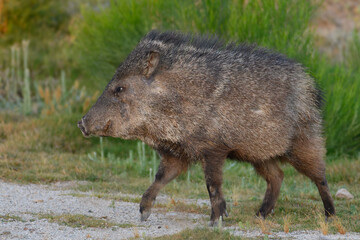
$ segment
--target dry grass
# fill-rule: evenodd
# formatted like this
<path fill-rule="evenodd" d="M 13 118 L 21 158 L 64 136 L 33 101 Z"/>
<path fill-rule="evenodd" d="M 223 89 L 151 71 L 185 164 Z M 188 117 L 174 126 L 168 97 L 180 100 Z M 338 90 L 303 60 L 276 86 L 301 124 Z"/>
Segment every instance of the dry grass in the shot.
<path fill-rule="evenodd" d="M 343 226 L 341 222 L 339 217 L 335 217 L 334 220 L 334 224 L 337 229 L 337 231 L 341 234 L 346 234 L 346 230 Z"/>
<path fill-rule="evenodd" d="M 286 217 L 283 217 L 284 224 L 283 226 L 283 230 L 285 233 L 289 233 L 291 224 L 291 220 L 289 216 L 284 216 Z"/>
<path fill-rule="evenodd" d="M 328 223 L 326 222 L 320 221 L 320 231 L 321 231 L 323 235 L 328 235 L 329 227 L 328 228 Z"/>
<path fill-rule="evenodd" d="M 317 220 L 320 227 L 320 232 L 324 235 L 328 235 L 329 231 L 329 223 L 326 221 L 325 220 L 323 216 L 319 213 L 317 216 Z"/>
<path fill-rule="evenodd" d="M 55 114 L 62 114 L 65 112 L 72 112 L 75 107 L 78 111 L 83 113 L 87 111 L 91 104 L 96 100 L 99 95 L 99 91 L 95 91 L 93 95 L 88 96 L 84 88 L 80 89 L 79 86 L 80 85 L 78 81 L 75 81 L 72 87 L 67 91 L 59 85 L 53 86 L 51 87 L 47 85 L 44 86 L 38 85 L 37 89 L 37 93 L 39 97 L 43 104 L 42 105 L 41 115 L 45 116 L 49 116 Z"/>
<path fill-rule="evenodd" d="M 232 191 L 231 197 L 233 206 L 238 206 L 239 203 L 238 202 L 240 197 L 240 193 L 239 193 L 240 191 L 238 186 L 233 186 Z"/>
<path fill-rule="evenodd" d="M 135 227 L 133 228 L 134 238 L 140 238 L 140 235 L 138 231 L 137 227 Z"/>
<path fill-rule="evenodd" d="M 270 229 L 270 227 L 266 219 L 265 221 L 262 217 L 258 217 L 257 216 L 256 221 L 259 225 L 262 232 L 262 233 L 267 235 L 271 234 Z"/>

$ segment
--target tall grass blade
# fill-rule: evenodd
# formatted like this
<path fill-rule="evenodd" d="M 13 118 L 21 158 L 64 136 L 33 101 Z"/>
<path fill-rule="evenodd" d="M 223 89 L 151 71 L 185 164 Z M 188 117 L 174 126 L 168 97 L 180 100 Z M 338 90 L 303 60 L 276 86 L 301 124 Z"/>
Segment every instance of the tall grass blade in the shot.
<path fill-rule="evenodd" d="M 104 163 L 104 152 L 103 141 L 103 137 L 100 137 L 100 150 L 101 158 L 101 162 Z"/>
<path fill-rule="evenodd" d="M 153 168 L 152 166 L 153 170 L 153 180 L 155 180 L 156 171 L 157 167 L 156 165 L 157 165 L 156 163 L 157 159 L 157 155 L 155 154 L 157 154 L 153 149 L 152 154 L 152 162 Z"/>
<path fill-rule="evenodd" d="M 61 70 L 61 88 L 62 96 L 66 96 L 66 82 L 65 71 L 63 70 Z"/>
<path fill-rule="evenodd" d="M 23 96 L 23 107 L 24 113 L 28 114 L 29 113 L 31 112 L 31 100 L 30 83 L 30 73 L 29 69 L 25 69 L 24 79 Z"/>
<path fill-rule="evenodd" d="M 24 80 L 24 84 L 22 88 L 23 96 L 23 107 L 24 113 L 28 114 L 29 113 L 31 112 L 31 99 L 30 80 L 30 72 L 28 68 L 28 51 L 29 41 L 25 40 L 23 40 L 22 43 L 23 54 Z"/>
<path fill-rule="evenodd" d="M 10 60 L 11 66 L 11 74 L 10 78 L 11 78 L 9 86 L 9 99 L 7 100 L 13 100 L 11 99 L 15 97 L 15 95 L 14 93 L 16 92 L 14 84 L 16 80 L 15 78 L 16 64 L 15 56 L 16 54 L 16 48 L 13 44 L 13 46 L 11 46 L 11 56 Z"/>

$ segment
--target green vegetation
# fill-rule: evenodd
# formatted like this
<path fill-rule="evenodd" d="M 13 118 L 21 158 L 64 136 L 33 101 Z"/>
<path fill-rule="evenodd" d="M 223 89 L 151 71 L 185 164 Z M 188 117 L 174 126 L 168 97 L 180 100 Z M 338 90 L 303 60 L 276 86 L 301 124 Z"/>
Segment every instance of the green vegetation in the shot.
<path fill-rule="evenodd" d="M 72 6 L 68 1 L 32 0 L 21 6 L 19 0 L 11 0 L 7 8 L 9 18 L 8 32 L 1 32 L 0 54 L 0 179 L 19 182 L 44 183 L 73 180 L 86 180 L 86 184 L 77 187 L 81 191 L 93 190 L 98 197 L 116 200 L 138 202 L 139 198 L 119 198 L 114 192 L 142 194 L 154 178 L 159 159 L 153 151 L 141 143 L 108 138 L 100 139 L 96 138 L 84 139 L 75 124 L 88 109 L 111 78 L 115 69 L 147 31 L 154 29 L 216 34 L 227 40 L 255 43 L 278 51 L 301 62 L 325 92 L 326 103 L 324 113 L 328 155 L 327 162 L 327 176 L 332 195 L 341 187 L 346 187 L 356 198 L 352 200 L 336 200 L 335 204 L 340 223 L 349 231 L 360 232 L 360 188 L 360 69 L 360 39 L 357 32 L 349 44 L 349 51 L 344 53 L 346 61 L 334 63 L 314 49 L 314 37 L 308 25 L 319 5 L 314 1 L 288 0 L 233 1 L 229 0 L 172 1 L 162 0 L 112 0 L 107 4 L 100 0 L 87 5 L 83 5 L 79 14 L 80 1 L 74 1 Z M 316 187 L 306 178 L 297 173 L 291 166 L 284 165 L 285 178 L 275 211 L 265 223 L 271 231 L 284 231 L 285 225 L 292 231 L 302 229 L 321 229 L 323 208 Z M 250 165 L 227 160 L 224 170 L 224 190 L 230 216 L 223 221 L 223 226 L 239 226 L 243 229 L 259 229 L 263 225 L 254 220 L 253 216 L 260 204 L 266 187 L 265 181 L 258 177 Z M 203 174 L 200 165 L 195 166 L 164 188 L 163 193 L 173 197 L 172 203 L 154 205 L 160 209 L 209 214 L 211 209 L 177 201 L 176 198 L 208 198 Z M 61 216 L 43 215 L 46 219 L 71 226 L 103 226 L 102 220 L 81 216 Z M 170 238 L 181 239 L 191 236 L 195 239 L 213 236 L 223 239 L 234 239 L 227 231 L 214 231 L 207 229 L 197 229 L 184 231 Z M 20 47 L 21 41 L 29 39 L 29 59 L 25 53 L 27 48 Z M 329 224 L 329 232 L 339 231 L 335 222 Z M 17 219 L 0 215 L 2 221 Z M 48 20 L 54 13 L 54 22 Z M 47 24 L 38 26 L 38 21 Z M 53 37 L 60 39 L 56 44 Z"/>
<path fill-rule="evenodd" d="M 71 214 L 53 215 L 55 214 L 38 214 L 37 218 L 42 219 L 46 219 L 50 221 L 51 222 L 59 223 L 59 224 L 75 228 L 108 228 L 117 227 L 126 228 L 133 227 L 133 225 L 129 224 L 120 224 L 112 223 L 101 218 L 97 218 L 89 216 L 78 214 L 73 215 Z"/>
<path fill-rule="evenodd" d="M 11 222 L 16 221 L 20 222 L 19 221 L 23 222 L 25 221 L 21 218 L 17 216 L 9 215 L 0 215 L 0 221 L 3 222 Z"/>
<path fill-rule="evenodd" d="M 89 77 L 95 77 L 99 80 L 85 83 L 90 87 L 102 88 L 108 82 L 116 68 L 146 32 L 154 28 L 165 30 L 178 30 L 189 32 L 217 34 L 225 39 L 236 41 L 255 43 L 281 52 L 301 62 L 307 67 L 308 71 L 317 81 L 324 91 L 327 103 L 324 110 L 325 128 L 327 139 L 327 147 L 329 156 L 340 156 L 344 154 L 352 156 L 356 156 L 360 150 L 360 100 L 360 71 L 358 66 L 360 39 L 355 36 L 350 48 L 352 51 L 348 54 L 347 63 L 333 65 L 331 61 L 319 55 L 313 45 L 313 34 L 308 30 L 309 23 L 318 5 L 315 1 L 285 0 L 277 1 L 197 1 L 194 7 L 193 1 L 149 1 L 141 0 L 139 1 L 111 1 L 110 6 L 96 10 L 89 8 L 82 8 L 82 14 L 84 18 L 73 27 L 72 31 L 75 36 L 75 49 L 78 53 L 80 66 Z"/>
<path fill-rule="evenodd" d="M 191 0 L 179 1 L 153 0 L 126 1 L 112 0 L 109 6 L 94 10 L 90 8 L 82 8 L 83 19 L 71 29 L 75 37 L 75 49 L 78 53 L 80 66 L 89 76 L 98 78 L 98 83 L 101 87 L 111 79 L 114 70 L 129 53 L 140 39 L 151 29 L 170 30 L 179 30 L 185 32 L 218 34 L 222 38 L 236 41 L 254 43 L 275 49 L 300 60 L 313 55 L 311 37 L 310 33 L 306 33 L 310 19 L 317 6 L 309 1 L 296 0 L 292 1 L 247 1 L 241 0 L 237 1 L 223 0 L 210 1 L 202 0 L 195 3 Z"/>
<path fill-rule="evenodd" d="M 68 28 L 71 21 L 71 13 L 79 11 L 70 5 L 70 1 L 66 0 L 62 1 L 44 0 L 30 0 L 26 1 L 16 0 L 2 0 L 4 8 L 0 10 L 0 14 L 3 18 L 3 29 L 0 29 L 0 64 L 9 60 L 10 50 L 10 46 L 19 47 L 23 40 L 30 40 L 30 45 L 29 54 L 32 60 L 29 66 L 33 70 L 32 77 L 37 78 L 38 81 L 49 76 L 60 75 L 60 70 L 69 66 L 71 62 L 68 53 L 67 47 L 71 41 Z"/>

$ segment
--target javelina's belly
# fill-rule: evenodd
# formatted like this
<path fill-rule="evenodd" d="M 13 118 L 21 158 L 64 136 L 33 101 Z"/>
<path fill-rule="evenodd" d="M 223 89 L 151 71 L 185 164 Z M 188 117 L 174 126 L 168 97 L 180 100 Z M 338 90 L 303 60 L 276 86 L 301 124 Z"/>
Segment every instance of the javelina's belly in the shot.
<path fill-rule="evenodd" d="M 240 159 L 253 161 L 258 160 L 262 160 L 277 156 L 282 155 L 287 151 L 290 146 L 292 137 L 294 133 L 293 120 L 285 114 L 277 114 L 274 112 L 264 110 L 260 108 L 256 108 L 248 111 L 244 111 L 238 114 L 222 115 L 222 126 L 218 133 L 226 144 L 236 151 Z"/>

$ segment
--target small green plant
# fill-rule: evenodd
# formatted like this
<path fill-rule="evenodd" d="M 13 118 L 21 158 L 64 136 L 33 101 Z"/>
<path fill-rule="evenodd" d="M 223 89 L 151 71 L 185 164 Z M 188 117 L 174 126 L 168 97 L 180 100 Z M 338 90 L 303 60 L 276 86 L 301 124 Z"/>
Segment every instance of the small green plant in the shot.
<path fill-rule="evenodd" d="M 157 166 L 158 164 L 157 154 L 156 151 L 153 150 L 152 153 L 152 171 L 153 173 L 152 178 L 153 182 L 155 179 Z"/>
<path fill-rule="evenodd" d="M 31 88 L 30 75 L 30 71 L 28 67 L 28 56 L 29 40 L 23 40 L 20 48 L 17 44 L 13 45 L 10 49 L 10 69 L 5 67 L 6 70 L 0 71 L 0 86 L 4 84 L 4 92 L 0 92 L 0 105 L 5 105 L 5 107 L 10 106 L 8 107 L 14 108 L 14 106 L 19 106 L 21 113 L 28 114 L 32 112 Z M 23 61 L 21 61 L 21 54 L 23 57 Z"/>
<path fill-rule="evenodd" d="M 16 44 L 11 47 L 10 62 L 10 68 L 0 69 L 0 86 L 3 86 L 4 91 L 0 90 L 0 107 L 13 110 L 18 111 L 24 114 L 39 114 L 44 115 L 81 113 L 85 112 L 89 107 L 91 103 L 95 101 L 98 96 L 99 92 L 95 91 L 90 97 L 84 86 L 80 89 L 78 81 L 74 81 L 73 86 L 68 90 L 66 86 L 66 78 L 65 71 L 61 69 L 60 80 L 53 82 L 52 81 L 41 83 L 35 81 L 31 81 L 30 74 L 28 55 L 30 42 L 27 40 L 22 40 L 21 48 Z M 31 89 L 35 89 L 37 91 L 31 91 Z M 23 57 L 21 62 L 20 56 Z"/>
<path fill-rule="evenodd" d="M 111 228 L 115 226 L 123 228 L 128 228 L 134 226 L 131 224 L 119 224 L 107 221 L 101 218 L 97 218 L 95 217 L 78 214 L 73 215 L 71 214 L 63 214 L 59 215 L 51 214 L 39 214 L 36 216 L 40 219 L 46 219 L 51 222 L 56 223 L 67 226 L 77 228 Z"/>
<path fill-rule="evenodd" d="M 23 54 L 23 58 L 24 62 L 23 61 L 24 73 L 24 82 L 22 91 L 23 97 L 23 112 L 27 114 L 31 112 L 31 99 L 30 80 L 30 71 L 28 67 L 28 53 L 29 41 L 27 40 L 23 40 L 22 43 Z"/>
<path fill-rule="evenodd" d="M 104 152 L 103 141 L 103 137 L 98 138 L 100 139 L 100 150 L 101 162 L 104 162 Z"/>

